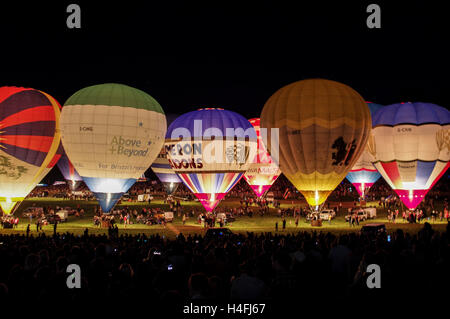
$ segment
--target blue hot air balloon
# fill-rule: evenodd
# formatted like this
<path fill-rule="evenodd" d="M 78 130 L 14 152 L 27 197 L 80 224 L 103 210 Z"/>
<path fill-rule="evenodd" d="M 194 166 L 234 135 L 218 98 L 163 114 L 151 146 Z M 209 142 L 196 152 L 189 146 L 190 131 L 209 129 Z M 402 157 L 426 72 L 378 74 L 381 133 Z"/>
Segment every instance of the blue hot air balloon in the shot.
<path fill-rule="evenodd" d="M 73 191 L 77 189 L 77 187 L 81 184 L 82 180 L 81 176 L 78 173 L 71 162 L 70 161 L 65 152 L 63 152 L 63 154 L 57 164 L 58 167 L 63 176 L 71 190 Z"/>
<path fill-rule="evenodd" d="M 179 178 L 172 168 L 167 157 L 167 152 L 164 146 L 163 148 L 151 166 L 151 168 L 155 174 L 162 183 L 168 195 L 173 194 L 176 190 L 181 182 Z"/>
<path fill-rule="evenodd" d="M 165 146 L 168 151 L 168 157 L 170 165 L 182 181 L 197 197 L 207 211 L 212 211 L 220 201 L 237 183 L 249 166 L 256 153 L 257 139 L 255 130 L 250 122 L 242 116 L 234 112 L 216 108 L 208 108 L 190 112 L 180 116 L 169 126 L 166 136 Z"/>
<path fill-rule="evenodd" d="M 152 171 L 153 171 L 163 185 L 168 195 L 173 194 L 177 189 L 181 181 L 175 172 L 173 171 L 171 166 L 167 157 L 167 152 L 164 145 L 163 147 L 155 160 L 151 166 Z M 173 114 L 166 114 L 166 119 L 169 126 L 179 115 Z"/>
<path fill-rule="evenodd" d="M 366 145 L 365 149 L 358 160 L 349 172 L 346 177 L 353 185 L 356 189 L 361 197 L 364 197 L 364 193 L 380 178 L 380 174 L 372 164 L 372 157 L 368 150 Z M 384 106 L 375 103 L 367 102 L 372 117 L 377 111 Z"/>

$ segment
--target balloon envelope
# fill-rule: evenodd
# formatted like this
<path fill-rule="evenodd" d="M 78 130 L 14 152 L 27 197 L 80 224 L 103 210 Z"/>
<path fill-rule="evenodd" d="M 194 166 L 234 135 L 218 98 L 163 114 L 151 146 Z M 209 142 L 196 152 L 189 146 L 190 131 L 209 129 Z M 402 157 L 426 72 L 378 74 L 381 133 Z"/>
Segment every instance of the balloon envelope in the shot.
<path fill-rule="evenodd" d="M 281 173 L 281 172 L 277 164 L 273 162 L 264 144 L 260 128 L 260 118 L 249 119 L 249 121 L 254 127 L 257 137 L 257 152 L 254 159 L 245 173 L 244 178 L 258 197 L 261 197 L 272 185 Z M 265 138 L 267 134 L 264 134 Z"/>
<path fill-rule="evenodd" d="M 212 211 L 226 194 L 240 179 L 247 168 L 256 151 L 256 134 L 251 124 L 243 117 L 237 113 L 221 109 L 201 109 L 179 116 L 168 128 L 165 145 L 168 152 L 169 161 L 173 169 L 186 186 L 194 193 L 207 211 Z"/>
<path fill-rule="evenodd" d="M 61 114 L 61 130 L 63 146 L 72 163 L 88 187 L 96 196 L 104 212 L 109 212 L 121 197 L 149 167 L 161 149 L 166 131 L 166 121 L 164 113 L 158 102 L 145 92 L 125 85 L 117 84 L 102 84 L 88 87 L 78 91 L 66 101 Z"/>
<path fill-rule="evenodd" d="M 22 201 L 36 185 L 40 182 L 56 163 L 61 155 L 58 151 L 60 143 L 59 124 L 60 106 L 54 98 L 47 94 L 38 90 L 28 88 L 8 87 L 0 87 L 0 206 L 5 214 L 9 214 L 18 202 Z"/>
<path fill-rule="evenodd" d="M 371 125 L 370 112 L 363 98 L 351 88 L 338 82 L 320 79 L 311 79 L 293 83 L 280 89 L 272 95 L 266 103 L 261 115 L 261 127 L 269 128 L 268 135 L 274 135 L 273 129 L 278 129 L 279 139 L 279 165 L 282 172 L 304 196 L 310 206 L 321 205 L 347 174 L 362 152 L 369 136 Z M 274 159 L 273 152 L 277 148 L 276 139 L 267 138 L 268 149 Z"/>
<path fill-rule="evenodd" d="M 381 174 L 386 181 L 396 192 L 407 208 L 414 209 L 422 201 L 426 194 L 446 171 L 449 165 L 450 155 L 450 112 L 444 108 L 430 103 L 412 103 L 408 102 L 386 106 L 374 114 L 372 136 L 369 142 L 369 150 L 374 158 L 373 164 Z"/>
<path fill-rule="evenodd" d="M 372 163 L 373 162 L 373 158 L 368 150 L 367 144 L 363 152 L 347 175 L 347 179 L 351 182 L 358 192 L 361 197 L 363 197 L 365 192 L 381 177 L 380 173 L 376 170 Z M 375 103 L 367 102 L 372 118 L 375 112 L 382 108 L 383 106 Z"/>

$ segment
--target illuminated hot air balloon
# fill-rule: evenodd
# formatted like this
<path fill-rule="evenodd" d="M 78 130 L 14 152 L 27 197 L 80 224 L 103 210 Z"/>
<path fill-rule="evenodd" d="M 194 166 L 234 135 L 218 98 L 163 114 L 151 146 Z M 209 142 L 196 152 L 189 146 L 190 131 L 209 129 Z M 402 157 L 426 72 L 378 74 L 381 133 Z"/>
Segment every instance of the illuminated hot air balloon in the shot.
<path fill-rule="evenodd" d="M 279 129 L 279 167 L 283 173 L 304 196 L 310 206 L 316 206 L 321 205 L 342 180 L 361 154 L 367 142 L 371 127 L 371 119 L 369 110 L 364 100 L 355 90 L 341 83 L 320 79 L 312 79 L 295 82 L 280 89 L 272 95 L 266 103 L 261 115 L 261 127 L 267 128 L 269 137 L 274 134 L 273 129 Z M 272 137 L 267 139 L 267 147 L 274 160 L 273 152 L 278 148 Z"/>
<path fill-rule="evenodd" d="M 151 168 L 158 178 L 163 184 L 166 190 L 167 194 L 171 195 L 175 192 L 181 182 L 177 175 L 172 168 L 167 157 L 167 153 L 164 146 L 156 159 L 151 166 Z"/>
<path fill-rule="evenodd" d="M 43 92 L 35 89 L 14 87 L 0 87 L 0 206 L 5 214 L 11 213 L 17 203 L 23 200 L 30 192 L 45 176 L 58 161 L 61 154 L 57 153 L 60 143 L 59 124 L 60 106 L 54 98 Z"/>
<path fill-rule="evenodd" d="M 57 165 L 68 185 L 72 191 L 76 190 L 82 181 L 81 177 L 76 170 L 73 165 L 70 161 L 67 156 L 68 155 L 64 152 L 57 164 Z"/>
<path fill-rule="evenodd" d="M 369 150 L 374 157 L 374 165 L 386 181 L 395 191 L 408 209 L 415 209 L 429 191 L 449 167 L 450 153 L 450 112 L 444 108 L 430 103 L 412 103 L 395 104 L 384 107 L 374 114 L 372 135 L 369 141 Z"/>
<path fill-rule="evenodd" d="M 364 198 L 365 193 L 381 176 L 372 164 L 373 158 L 368 150 L 366 144 L 366 147 L 361 155 L 346 177 L 353 185 L 356 189 L 361 197 Z M 373 114 L 384 106 L 375 103 L 367 102 L 372 118 L 373 120 Z"/>
<path fill-rule="evenodd" d="M 242 116 L 234 112 L 216 108 L 208 108 L 190 112 L 178 117 L 168 128 L 165 145 L 168 152 L 169 161 L 173 169 L 186 186 L 194 193 L 207 211 L 212 211 L 222 199 L 234 186 L 240 179 L 249 166 L 251 160 L 256 153 L 257 140 L 255 131 L 250 123 Z"/>
<path fill-rule="evenodd" d="M 64 148 L 69 158 L 85 183 L 97 198 L 104 212 L 109 212 L 121 197 L 149 167 L 161 149 L 166 131 L 166 121 L 164 113 L 157 101 L 143 91 L 122 84 L 102 84 L 92 86 L 82 89 L 74 94 L 66 101 L 61 114 L 61 137 Z"/>
<path fill-rule="evenodd" d="M 255 118 L 248 121 L 253 125 L 256 132 L 258 140 L 257 141 L 257 152 L 254 159 L 245 173 L 244 178 L 258 197 L 261 197 L 272 185 L 281 173 L 281 172 L 277 164 L 273 162 L 264 144 L 260 128 L 260 118 Z"/>
<path fill-rule="evenodd" d="M 181 182 L 176 173 L 172 169 L 168 159 L 167 152 L 164 145 L 163 147 L 155 160 L 151 166 L 151 169 L 162 183 L 165 189 L 167 194 L 170 195 L 174 193 L 177 189 Z M 170 114 L 166 114 L 167 123 L 169 124 L 173 122 L 179 115 L 168 113 Z"/>

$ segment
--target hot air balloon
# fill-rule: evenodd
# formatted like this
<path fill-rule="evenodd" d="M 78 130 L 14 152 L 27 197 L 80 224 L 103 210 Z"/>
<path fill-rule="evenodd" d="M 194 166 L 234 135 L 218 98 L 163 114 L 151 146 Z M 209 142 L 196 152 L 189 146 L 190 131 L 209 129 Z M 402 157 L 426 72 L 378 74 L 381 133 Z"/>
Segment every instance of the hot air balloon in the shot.
<path fill-rule="evenodd" d="M 273 162 L 264 144 L 260 128 L 260 118 L 256 118 L 248 120 L 253 126 L 256 132 L 258 140 L 257 141 L 257 153 L 254 159 L 245 173 L 244 178 L 255 193 L 257 197 L 261 197 L 272 185 L 281 173 L 281 172 L 277 164 Z"/>
<path fill-rule="evenodd" d="M 99 202 L 103 212 L 109 212 L 121 197 L 149 167 L 161 149 L 166 131 L 166 121 L 164 113 L 157 101 L 143 91 L 121 84 L 100 84 L 81 89 L 70 97 L 66 102 L 61 113 L 61 137 L 64 148 L 70 160 L 86 184 L 96 197 Z"/>
<path fill-rule="evenodd" d="M 369 150 L 374 158 L 373 164 L 387 182 L 395 191 L 408 209 L 413 210 L 423 199 L 427 193 L 445 172 L 449 168 L 450 152 L 450 112 L 444 108 L 430 103 L 413 103 L 409 102 L 385 106 L 374 114 L 372 135 L 369 141 Z"/>
<path fill-rule="evenodd" d="M 164 145 L 163 147 L 155 160 L 151 166 L 151 169 L 162 183 L 165 189 L 167 194 L 170 195 L 174 193 L 177 189 L 181 182 L 176 173 L 172 169 L 167 156 L 167 152 Z M 167 123 L 169 124 L 173 122 L 179 115 L 168 113 L 170 114 L 166 114 Z"/>
<path fill-rule="evenodd" d="M 190 112 L 180 116 L 170 125 L 167 132 L 165 145 L 168 152 L 169 163 L 182 181 L 195 195 L 207 211 L 211 212 L 240 179 L 249 166 L 251 160 L 256 153 L 256 146 L 257 140 L 255 131 L 250 123 L 242 116 L 234 112 L 216 108 L 208 108 Z"/>
<path fill-rule="evenodd" d="M 54 98 L 44 92 L 30 88 L 8 87 L 0 87 L 0 206 L 5 214 L 10 214 L 18 202 L 22 201 L 29 193 L 47 174 L 60 158 L 58 151 L 60 143 L 59 124 L 60 106 Z"/>
<path fill-rule="evenodd" d="M 162 183 L 165 188 L 168 195 L 173 194 L 176 190 L 181 182 L 179 178 L 172 168 L 167 157 L 167 153 L 164 146 L 160 153 L 151 166 L 151 168 L 158 178 Z"/>
<path fill-rule="evenodd" d="M 76 170 L 73 165 L 70 161 L 67 156 L 68 155 L 64 152 L 57 164 L 58 167 L 68 185 L 72 191 L 76 190 L 82 181 L 81 177 Z"/>
<path fill-rule="evenodd" d="M 296 82 L 281 88 L 271 96 L 264 106 L 261 116 L 261 127 L 268 129 L 268 136 L 274 135 L 274 129 L 278 129 L 279 139 L 279 165 L 281 170 L 296 188 L 303 194 L 309 205 L 318 208 L 343 179 L 361 154 L 367 142 L 371 127 L 371 119 L 369 110 L 364 100 L 355 90 L 341 83 L 320 79 L 310 79 Z M 273 152 L 277 150 L 277 144 L 271 137 L 266 139 L 268 149 L 274 160 Z"/>
<path fill-rule="evenodd" d="M 373 158 L 368 150 L 366 144 L 366 147 L 361 155 L 346 177 L 353 185 L 359 193 L 360 197 L 364 198 L 365 193 L 381 176 L 372 164 Z M 383 106 L 375 103 L 367 102 L 371 115 L 371 116 Z"/>

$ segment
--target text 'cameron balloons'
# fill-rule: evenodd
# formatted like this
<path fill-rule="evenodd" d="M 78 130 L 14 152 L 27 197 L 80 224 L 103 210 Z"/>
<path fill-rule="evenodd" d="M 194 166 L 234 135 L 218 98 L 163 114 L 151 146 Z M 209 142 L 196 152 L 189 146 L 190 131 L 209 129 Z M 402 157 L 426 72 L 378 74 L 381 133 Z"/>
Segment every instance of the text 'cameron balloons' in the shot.
<path fill-rule="evenodd" d="M 68 158 L 66 153 L 64 152 L 57 164 L 58 167 L 68 185 L 72 191 L 76 190 L 82 181 L 81 177 L 76 170 L 73 165 Z"/>
<path fill-rule="evenodd" d="M 450 155 L 450 112 L 444 108 L 430 103 L 412 103 L 393 104 L 382 108 L 374 114 L 372 135 L 369 141 L 369 150 L 374 158 L 374 165 L 386 181 L 396 192 L 407 208 L 415 209 L 425 196 L 428 191 L 446 171 L 449 165 Z"/>
<path fill-rule="evenodd" d="M 257 151 L 254 159 L 245 173 L 244 178 L 258 197 L 261 197 L 272 185 L 281 173 L 281 172 L 277 164 L 273 162 L 266 148 L 261 135 L 260 124 L 260 118 L 256 118 L 248 120 L 253 126 L 257 135 Z"/>
<path fill-rule="evenodd" d="M 121 197 L 149 167 L 161 149 L 166 131 L 166 121 L 164 113 L 158 102 L 145 92 L 125 85 L 117 84 L 102 84 L 88 87 L 77 92 L 66 101 L 61 114 L 61 135 L 64 148 L 70 160 L 88 187 L 96 196 L 104 212 L 109 212 Z"/>
<path fill-rule="evenodd" d="M 27 88 L 9 87 L 0 87 L 0 206 L 5 214 L 10 214 L 17 202 L 22 201 L 30 192 L 45 176 L 57 162 L 60 156 L 58 150 L 60 143 L 59 125 L 60 107 L 57 101 L 49 95 L 41 91 Z"/>
<path fill-rule="evenodd" d="M 372 163 L 373 162 L 373 158 L 368 149 L 367 145 L 355 164 L 347 175 L 347 179 L 351 182 L 358 192 L 361 197 L 364 197 L 365 192 L 381 177 L 380 173 L 376 170 Z M 367 102 L 373 121 L 373 114 L 377 111 L 384 106 L 375 103 Z"/>
<path fill-rule="evenodd" d="M 173 194 L 176 190 L 181 182 L 174 170 L 172 168 L 167 157 L 167 152 L 164 146 L 160 153 L 151 166 L 151 168 L 155 174 L 162 183 L 165 188 L 168 195 Z"/>
<path fill-rule="evenodd" d="M 234 112 L 222 109 L 208 108 L 190 112 L 180 116 L 168 127 L 165 144 L 171 166 L 183 182 L 196 196 L 207 211 L 212 211 L 226 194 L 240 179 L 256 153 L 256 146 L 257 140 L 255 131 L 250 123 L 242 116 Z"/>
<path fill-rule="evenodd" d="M 369 110 L 363 98 L 354 90 L 348 86 L 337 82 L 320 79 L 311 79 L 296 82 L 282 88 L 273 94 L 266 103 L 261 115 L 261 127 L 269 129 L 268 135 L 272 134 L 273 129 L 279 128 L 279 165 L 282 172 L 304 196 L 310 206 L 321 205 L 343 179 L 359 157 L 367 143 L 371 127 L 371 119 Z M 272 138 L 267 138 L 267 146 L 271 155 L 275 146 Z"/>

